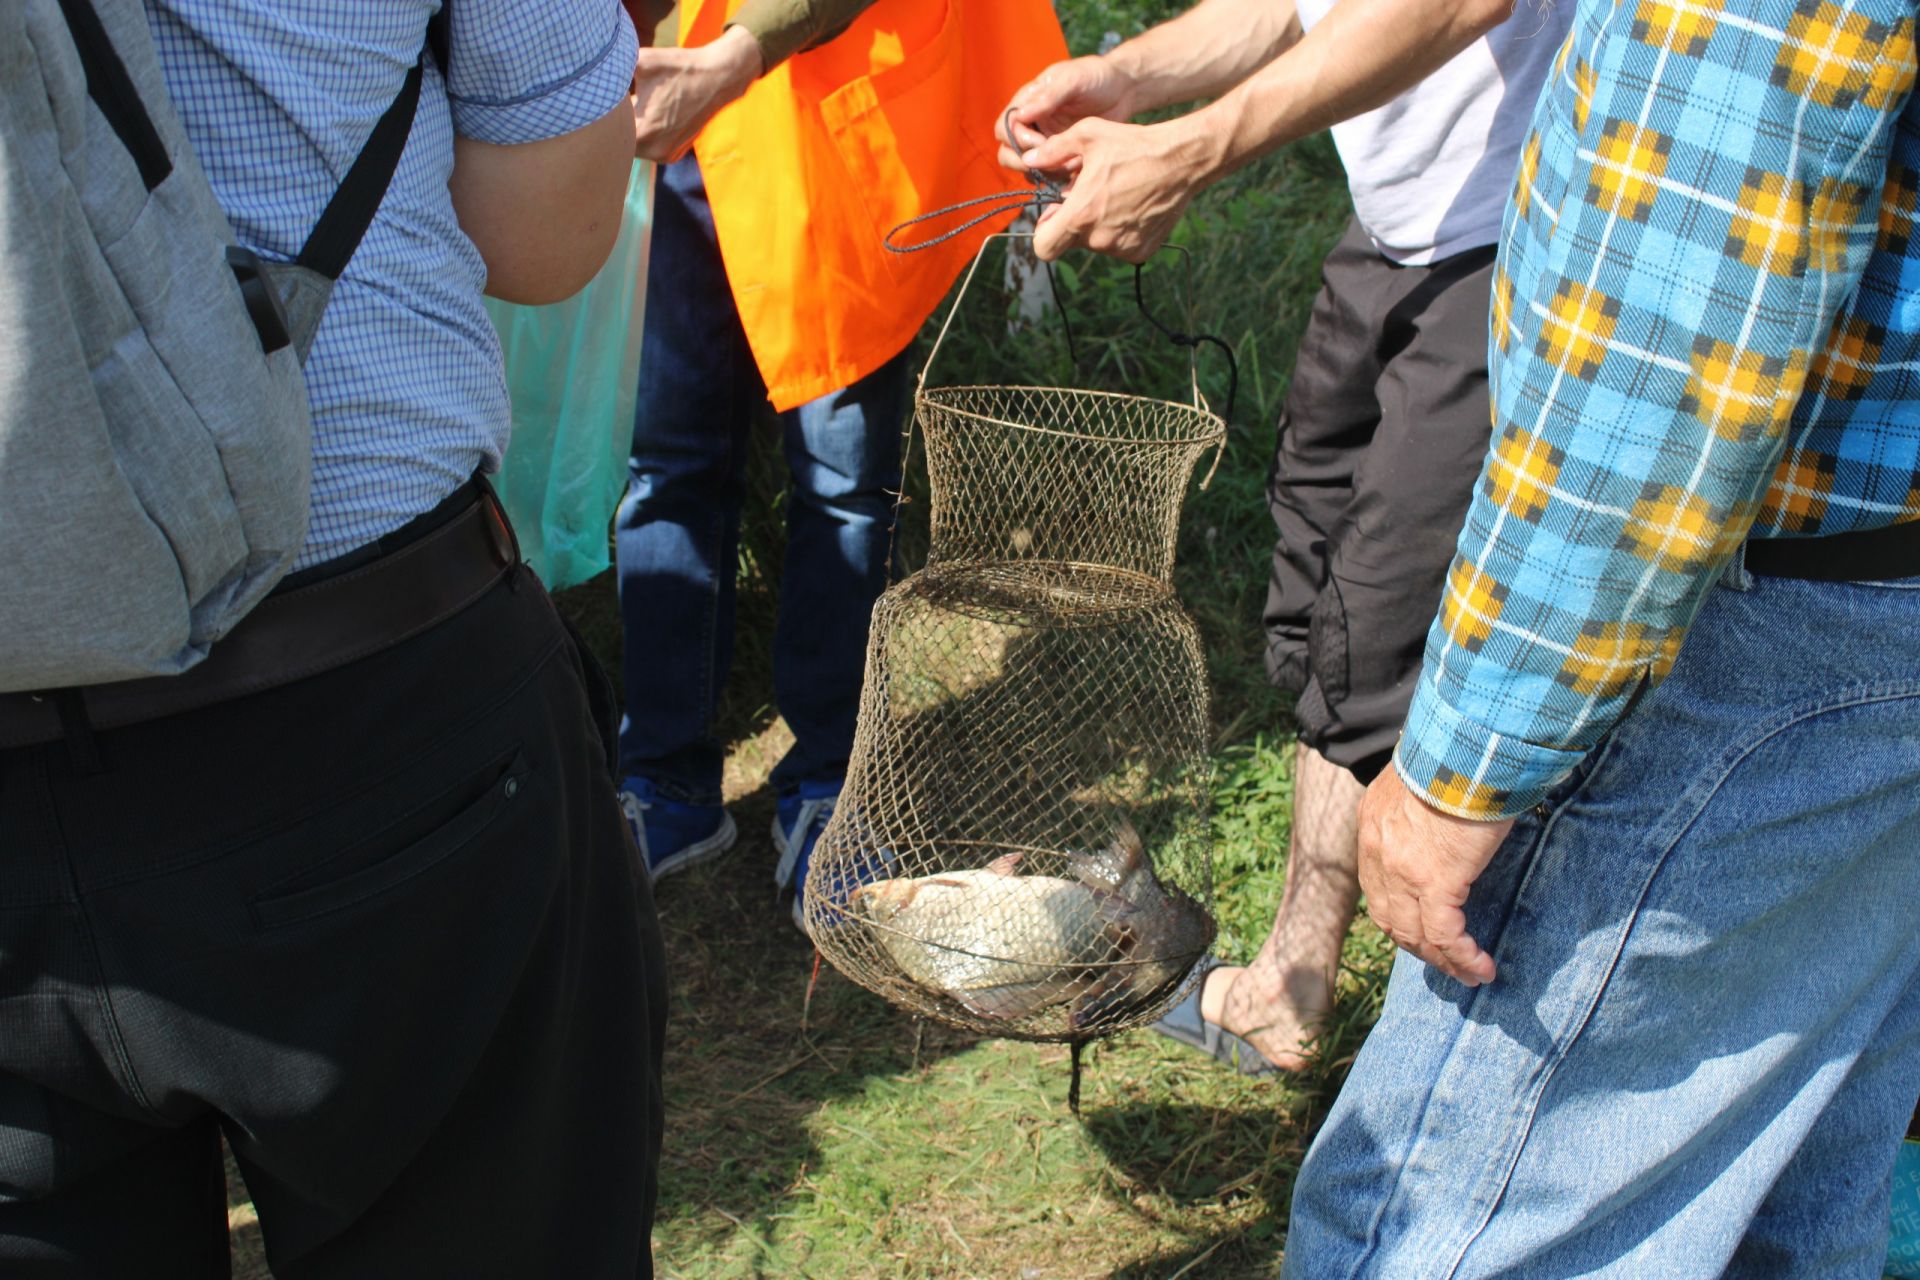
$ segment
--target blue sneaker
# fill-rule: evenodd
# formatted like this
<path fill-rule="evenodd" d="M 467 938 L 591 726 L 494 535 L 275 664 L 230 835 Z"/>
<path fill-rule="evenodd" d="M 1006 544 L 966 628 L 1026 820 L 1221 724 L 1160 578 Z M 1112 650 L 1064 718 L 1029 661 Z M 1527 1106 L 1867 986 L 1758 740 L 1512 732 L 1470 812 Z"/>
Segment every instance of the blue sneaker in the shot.
<path fill-rule="evenodd" d="M 811 855 L 834 812 L 840 789 L 838 783 L 802 783 L 797 791 L 780 796 L 773 826 L 773 842 L 781 857 L 774 873 L 779 890 L 793 890 L 793 919 L 803 933 L 809 932 L 804 915 Z M 854 892 L 861 886 L 886 877 L 895 858 L 889 850 L 874 848 L 871 839 L 862 840 L 863 832 L 849 831 L 842 836 L 867 846 L 853 869 L 840 871 L 825 885 L 813 884 L 813 891 L 829 895 L 826 900 L 845 910 Z"/>
<path fill-rule="evenodd" d="M 626 778 L 619 799 L 648 871 L 650 885 L 670 874 L 719 857 L 733 847 L 738 834 L 734 820 L 722 805 L 691 804 L 660 795 L 652 780 L 638 776 Z"/>
<path fill-rule="evenodd" d="M 832 815 L 841 787 L 839 782 L 821 783 L 807 782 L 779 797 L 772 829 L 772 839 L 779 858 L 775 871 L 777 890 L 793 890 L 792 913 L 794 922 L 803 933 L 807 932 L 804 915 L 804 890 L 812 852 Z"/>

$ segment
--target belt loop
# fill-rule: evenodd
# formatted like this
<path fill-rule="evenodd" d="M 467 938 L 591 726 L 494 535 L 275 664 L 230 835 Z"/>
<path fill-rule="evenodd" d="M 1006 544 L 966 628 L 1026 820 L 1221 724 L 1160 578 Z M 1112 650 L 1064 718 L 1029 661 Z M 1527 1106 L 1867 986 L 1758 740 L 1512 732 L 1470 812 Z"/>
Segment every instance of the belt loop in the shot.
<path fill-rule="evenodd" d="M 53 691 L 50 695 L 57 711 L 73 768 L 79 776 L 99 775 L 106 768 L 94 728 L 87 710 L 82 690 L 74 687 Z"/>
<path fill-rule="evenodd" d="M 1736 548 L 1723 570 L 1718 584 L 1737 592 L 1750 592 L 1754 586 L 1753 575 L 1746 567 L 1746 558 L 1748 542 L 1743 540 Z"/>

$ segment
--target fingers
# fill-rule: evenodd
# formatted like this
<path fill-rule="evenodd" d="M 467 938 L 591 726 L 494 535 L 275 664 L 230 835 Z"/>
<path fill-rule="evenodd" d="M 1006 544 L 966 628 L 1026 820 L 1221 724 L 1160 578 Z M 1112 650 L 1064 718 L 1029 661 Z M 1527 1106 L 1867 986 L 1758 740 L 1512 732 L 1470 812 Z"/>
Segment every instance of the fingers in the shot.
<path fill-rule="evenodd" d="M 1067 108 L 1089 88 L 1094 77 L 1093 59 L 1081 58 L 1052 64 L 1016 92 L 1011 102 L 1015 118 L 1022 123 L 1033 124 Z"/>
<path fill-rule="evenodd" d="M 998 152 L 998 161 L 1003 167 L 1024 171 L 1030 167 L 1025 160 L 1025 153 L 1045 141 L 1046 135 L 1036 129 L 1016 120 L 1008 123 L 1004 116 L 996 135 L 1003 140 Z M 1006 126 L 1011 123 L 1011 135 Z M 1008 146 L 1009 135 L 1013 144 Z"/>
<path fill-rule="evenodd" d="M 1070 188 L 1067 203 L 1046 207 L 1038 218 L 1034 234 L 1033 245 L 1036 256 L 1045 261 L 1057 260 L 1071 250 L 1082 247 L 1085 242 L 1086 229 L 1076 211 L 1069 211 L 1073 202 Z"/>
<path fill-rule="evenodd" d="M 1480 986 L 1494 978 L 1494 962 L 1467 932 L 1464 911 L 1431 893 L 1418 900 L 1417 911 L 1421 958 L 1469 987 Z"/>
<path fill-rule="evenodd" d="M 1035 136 L 1037 140 L 1023 149 L 1019 160 L 1023 167 L 1046 173 L 1073 173 L 1079 171 L 1087 139 L 1079 125 L 1066 131 L 1049 137 Z"/>

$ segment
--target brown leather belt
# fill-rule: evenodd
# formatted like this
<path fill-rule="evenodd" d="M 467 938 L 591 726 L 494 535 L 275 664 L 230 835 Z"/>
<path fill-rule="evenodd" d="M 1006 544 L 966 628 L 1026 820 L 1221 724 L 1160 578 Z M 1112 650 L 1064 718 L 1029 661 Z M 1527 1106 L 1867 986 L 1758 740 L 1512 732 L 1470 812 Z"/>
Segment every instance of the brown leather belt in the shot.
<path fill-rule="evenodd" d="M 423 632 L 471 605 L 518 563 L 517 544 L 497 500 L 483 484 L 470 505 L 438 527 L 388 554 L 308 585 L 277 591 L 264 600 L 197 665 L 180 675 L 148 678 L 38 694 L 0 694 L 0 749 L 58 740 L 79 724 L 94 731 L 114 729 L 189 711 L 311 677 L 383 651 Z"/>

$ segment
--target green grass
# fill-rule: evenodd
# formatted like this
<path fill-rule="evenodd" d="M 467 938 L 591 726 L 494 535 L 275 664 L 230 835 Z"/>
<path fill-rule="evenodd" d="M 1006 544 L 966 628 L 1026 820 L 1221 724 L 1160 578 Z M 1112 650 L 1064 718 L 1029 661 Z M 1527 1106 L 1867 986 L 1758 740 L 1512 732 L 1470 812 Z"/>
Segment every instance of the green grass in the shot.
<path fill-rule="evenodd" d="M 1273 1275 L 1284 1246 L 1287 1200 L 1299 1159 L 1377 1008 L 1390 951 L 1364 924 L 1350 937 L 1335 1017 L 1317 1067 L 1301 1079 L 1249 1082 L 1147 1032 L 1132 1032 L 1088 1049 L 1081 1116 L 1068 1113 L 1066 1048 L 973 1038 L 913 1020 L 815 962 L 773 895 L 768 771 L 785 742 L 772 706 L 769 653 L 779 567 L 783 469 L 771 431 L 762 431 L 752 464 L 741 568 L 738 654 L 722 717 L 731 750 L 726 791 L 743 833 L 739 848 L 718 866 L 666 881 L 657 898 L 671 966 L 672 1006 L 666 1069 L 668 1121 L 655 1240 L 660 1274 L 685 1280 L 761 1277 L 1217 1280 Z M 1213 688 L 1215 865 L 1221 954 L 1243 960 L 1259 946 L 1279 898 L 1292 785 L 1289 707 L 1264 679 L 1260 622 L 1273 535 L 1262 497 L 1280 400 L 1322 259 L 1348 216 L 1344 182 L 1329 143 L 1320 137 L 1274 154 L 1198 200 L 1175 238 L 1192 252 L 1195 324 L 1234 343 L 1241 385 L 1227 449 L 1210 487 L 1189 494 L 1175 580 L 1205 642 Z M 1134 310 L 1131 268 L 1082 256 L 1062 272 L 1081 361 L 1070 375 L 1054 318 L 1009 334 L 1007 301 L 991 289 L 974 298 L 941 359 L 935 382 L 1061 383 L 1181 396 L 1187 357 L 1154 334 Z M 1073 48 L 1094 48 L 1107 30 L 1126 35 L 1182 6 L 1163 0 L 1071 0 L 1063 6 Z M 610 669 L 618 666 L 618 620 L 609 576 L 562 596 Z M 910 565 L 924 553 L 925 481 L 911 479 L 901 546 Z M 237 1276 L 266 1275 L 244 1200 L 235 1205 Z M 1158 262 L 1148 281 L 1156 314 L 1180 317 L 1177 274 Z M 1216 408 L 1225 399 L 1225 371 L 1207 354 L 1201 380 Z"/>

